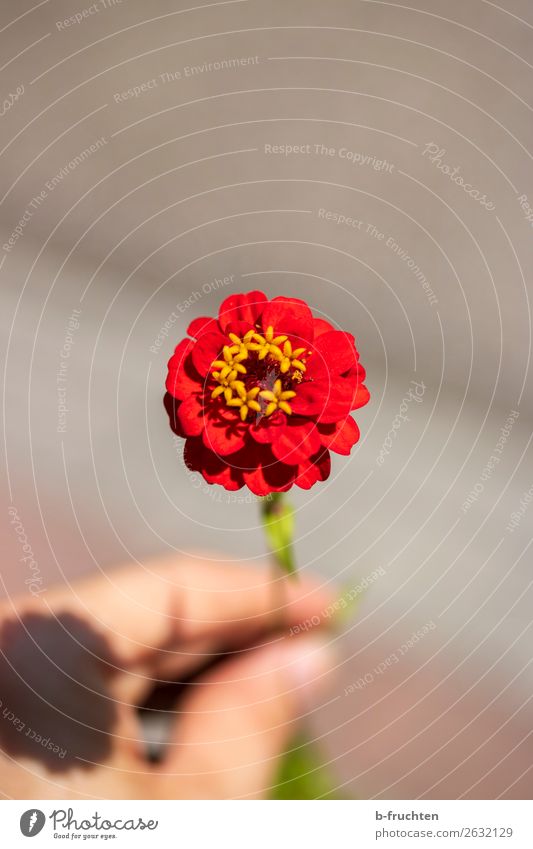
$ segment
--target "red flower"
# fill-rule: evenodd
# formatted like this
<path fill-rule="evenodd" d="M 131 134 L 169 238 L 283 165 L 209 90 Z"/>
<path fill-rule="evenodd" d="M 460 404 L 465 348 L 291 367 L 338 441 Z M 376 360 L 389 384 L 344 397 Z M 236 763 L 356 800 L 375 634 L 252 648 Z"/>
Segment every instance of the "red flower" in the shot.
<path fill-rule="evenodd" d="M 305 301 L 280 296 L 269 301 L 261 291 L 229 296 L 221 305 L 218 319 L 200 318 L 194 319 L 187 330 L 192 339 L 181 340 L 168 364 L 165 403 L 173 431 L 185 439 L 184 457 L 187 467 L 200 473 L 209 484 L 218 483 L 228 490 L 236 490 L 245 485 L 256 495 L 263 496 L 271 492 L 288 490 L 294 483 L 306 490 L 330 474 L 330 450 L 347 455 L 359 437 L 359 429 L 349 412 L 366 404 L 371 396 L 364 385 L 365 371 L 359 363 L 353 335 L 335 329 L 323 319 L 314 318 Z"/>

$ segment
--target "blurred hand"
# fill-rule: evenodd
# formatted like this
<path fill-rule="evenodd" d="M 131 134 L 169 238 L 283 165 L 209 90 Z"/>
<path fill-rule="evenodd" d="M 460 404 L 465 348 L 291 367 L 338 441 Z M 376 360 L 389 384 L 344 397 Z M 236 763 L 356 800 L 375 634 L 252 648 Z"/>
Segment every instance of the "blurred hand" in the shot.
<path fill-rule="evenodd" d="M 275 781 L 278 760 L 294 730 L 294 721 L 309 710 L 309 696 L 322 684 L 331 664 L 320 629 L 290 637 L 288 628 L 319 616 L 333 598 L 308 580 L 274 582 L 266 570 L 198 559 L 178 560 L 174 558 L 119 570 L 32 598 L 3 601 L 0 606 L 0 791 L 6 798 L 177 798 L 262 798 Z M 162 761 L 150 762 L 136 706 L 145 702 L 158 682 L 185 681 Z"/>

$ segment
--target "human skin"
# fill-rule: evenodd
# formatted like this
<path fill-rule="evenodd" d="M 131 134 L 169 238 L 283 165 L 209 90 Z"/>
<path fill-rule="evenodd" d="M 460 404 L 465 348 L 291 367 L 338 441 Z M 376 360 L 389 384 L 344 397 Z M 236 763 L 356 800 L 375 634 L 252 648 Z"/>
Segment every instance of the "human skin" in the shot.
<path fill-rule="evenodd" d="M 128 566 L 32 597 L 0 601 L 0 793 L 7 799 L 137 799 L 205 799 L 266 798 L 275 779 L 279 759 L 295 729 L 295 721 L 309 712 L 315 691 L 322 687 L 332 666 L 326 636 L 319 627 L 304 635 L 290 636 L 290 627 L 319 616 L 332 601 L 332 593 L 312 579 L 273 581 L 269 568 L 216 561 L 216 557 L 178 558 L 174 556 L 140 565 Z M 158 682 L 188 681 L 172 716 L 171 732 L 163 759 L 157 763 L 149 761 L 137 710 Z"/>

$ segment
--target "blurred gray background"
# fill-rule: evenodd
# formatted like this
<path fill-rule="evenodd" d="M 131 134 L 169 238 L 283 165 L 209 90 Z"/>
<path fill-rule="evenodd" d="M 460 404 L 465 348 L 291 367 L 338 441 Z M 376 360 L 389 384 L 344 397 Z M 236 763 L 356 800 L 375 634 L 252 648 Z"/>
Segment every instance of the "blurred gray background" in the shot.
<path fill-rule="evenodd" d="M 314 710 L 313 725 L 343 793 L 386 798 L 530 798 L 533 789 L 531 623 L 532 380 L 530 368 L 533 187 L 532 153 L 533 9 L 527 0 L 386 3 L 379 0 L 239 0 L 199 4 L 137 0 L 14 2 L 1 3 L 0 216 L 1 345 L 5 364 L 2 594 L 27 593 L 29 573 L 7 509 L 15 507 L 38 563 L 41 590 L 95 569 L 108 573 L 120 561 L 142 561 L 157 552 L 211 550 L 222 558 L 260 559 L 265 554 L 254 498 L 211 489 L 185 471 L 161 404 L 167 360 L 193 316 L 215 314 L 224 296 L 253 288 L 305 298 L 316 312 L 355 335 L 367 373 L 372 402 L 356 415 L 363 437 L 350 458 L 335 457 L 331 478 L 308 493 L 295 492 L 300 568 L 314 571 L 348 593 L 379 569 L 361 598 L 356 617 L 339 636 L 339 686 Z M 425 633 L 402 655 L 399 650 L 417 630 Z"/>

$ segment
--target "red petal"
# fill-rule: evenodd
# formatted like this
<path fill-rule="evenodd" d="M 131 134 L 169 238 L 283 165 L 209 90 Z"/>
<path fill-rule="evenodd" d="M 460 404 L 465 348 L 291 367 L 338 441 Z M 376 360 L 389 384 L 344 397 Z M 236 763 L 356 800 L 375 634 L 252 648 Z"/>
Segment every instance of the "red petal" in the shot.
<path fill-rule="evenodd" d="M 307 379 L 319 380 L 330 379 L 329 375 L 352 374 L 352 370 L 357 369 L 358 364 L 357 360 L 358 356 L 352 335 L 341 331 L 329 331 L 320 335 L 318 339 L 310 348 L 312 354 L 307 358 L 305 377 Z"/>
<path fill-rule="evenodd" d="M 336 423 L 327 425 L 321 424 L 318 425 L 322 446 L 343 455 L 349 455 L 354 444 L 359 440 L 360 434 L 359 428 L 352 417 L 348 416 L 345 420 Z"/>
<path fill-rule="evenodd" d="M 311 456 L 317 453 L 321 446 L 320 436 L 315 423 L 308 421 L 294 423 L 291 419 L 284 428 L 279 428 L 272 443 L 272 451 L 275 457 L 284 463 L 291 465 L 306 464 Z"/>
<path fill-rule="evenodd" d="M 198 395 L 191 395 L 185 400 L 181 402 L 177 411 L 178 417 L 183 430 L 187 436 L 198 436 L 202 433 L 205 423 L 205 413 L 203 403 Z"/>
<path fill-rule="evenodd" d="M 187 339 L 183 339 L 177 345 L 172 356 L 168 362 L 168 367 L 176 369 L 180 367 L 188 353 L 190 352 L 194 344 L 193 340 Z"/>
<path fill-rule="evenodd" d="M 238 322 L 244 322 L 247 329 L 255 325 L 262 312 L 267 300 L 265 294 L 259 291 L 254 291 L 247 293 L 232 294 L 224 300 L 220 307 L 219 314 L 219 325 L 223 332 L 228 332 L 228 327 L 231 323 Z"/>
<path fill-rule="evenodd" d="M 357 364 L 350 369 L 343 377 L 351 379 L 355 379 L 359 384 L 363 383 L 366 377 L 366 372 L 364 368 L 359 361 Z"/>
<path fill-rule="evenodd" d="M 254 424 L 250 425 L 250 434 L 256 442 L 263 444 L 269 444 L 273 442 L 279 429 L 284 428 L 287 420 L 286 414 L 278 410 L 268 417 L 260 417 Z"/>
<path fill-rule="evenodd" d="M 316 482 L 326 480 L 329 476 L 331 469 L 331 461 L 329 451 L 323 450 L 316 455 L 305 465 L 299 465 L 295 483 L 302 489 L 310 489 Z"/>
<path fill-rule="evenodd" d="M 273 327 L 276 334 L 287 334 L 299 345 L 306 345 L 313 341 L 314 335 L 313 316 L 307 304 L 302 300 L 291 298 L 277 297 L 266 305 L 261 318 L 263 330 L 266 330 L 269 326 Z"/>
<path fill-rule="evenodd" d="M 254 464 L 248 471 L 244 471 L 244 481 L 251 491 L 258 496 L 265 496 L 272 492 L 289 490 L 294 482 L 296 471 L 296 466 L 290 466 L 276 460 L 268 447 L 256 445 Z"/>
<path fill-rule="evenodd" d="M 314 349 L 310 349 L 311 353 L 306 362 L 305 381 L 320 382 L 324 381 L 329 382 L 330 378 L 329 370 L 326 362 L 322 356 Z"/>
<path fill-rule="evenodd" d="M 245 484 L 241 471 L 232 467 L 230 463 L 219 457 L 204 446 L 201 438 L 188 438 L 185 444 L 184 453 L 184 460 L 187 467 L 192 471 L 200 473 L 208 484 L 219 484 L 227 490 L 234 491 L 239 489 Z"/>
<path fill-rule="evenodd" d="M 178 371 L 170 370 L 166 380 L 166 389 L 172 396 L 179 400 L 184 400 L 192 394 L 201 392 L 202 387 L 197 378 L 191 378 L 186 368 L 182 368 Z"/>
<path fill-rule="evenodd" d="M 186 435 L 179 420 L 178 413 L 180 402 L 173 398 L 172 395 L 167 392 L 164 397 L 164 405 L 169 417 L 169 424 L 172 431 L 178 436 L 184 438 Z"/>
<path fill-rule="evenodd" d="M 332 374 L 343 374 L 356 365 L 358 356 L 353 335 L 340 331 L 331 331 L 323 334 L 316 341 L 314 346 L 315 352 L 313 358 L 317 357 L 324 361 Z"/>
<path fill-rule="evenodd" d="M 205 446 L 216 454 L 224 456 L 235 452 L 242 448 L 245 444 L 245 437 L 248 430 L 248 426 L 242 423 L 237 414 L 230 410 L 231 415 L 222 415 L 217 411 L 210 410 L 208 415 L 206 415 L 204 421 L 203 440 Z"/>
<path fill-rule="evenodd" d="M 351 410 L 358 409 L 368 403 L 370 399 L 370 395 L 369 391 L 365 385 L 359 382 L 356 387 L 352 394 Z"/>
<path fill-rule="evenodd" d="M 238 320 L 229 322 L 226 326 L 226 334 L 233 333 L 242 338 L 251 328 L 255 327 L 255 325 L 245 321 Z"/>
<path fill-rule="evenodd" d="M 335 330 L 335 328 L 328 322 L 325 319 L 313 317 L 314 337 L 315 341 L 323 334 L 327 332 Z"/>
<path fill-rule="evenodd" d="M 331 383 L 327 380 L 319 380 L 315 381 L 305 381 L 298 385 L 295 389 L 297 393 L 296 397 L 290 400 L 290 405 L 293 413 L 304 416 L 309 417 L 320 415 L 324 410 L 331 392 Z"/>
<path fill-rule="evenodd" d="M 263 470 L 260 466 L 252 472 L 244 474 L 245 483 L 252 493 L 260 497 L 264 497 L 268 495 L 272 492 L 287 491 L 292 487 L 295 477 L 295 467 L 284 466 L 284 464 L 278 464 L 288 470 L 292 470 L 289 481 L 286 481 L 284 476 L 280 481 L 271 476 L 263 474 Z"/>
<path fill-rule="evenodd" d="M 193 393 L 201 392 L 202 388 L 202 381 L 192 363 L 192 358 L 189 352 L 192 348 L 194 344 L 191 340 L 184 340 L 185 344 L 181 343 L 177 346 L 175 354 L 171 358 L 168 363 L 168 373 L 166 381 L 166 388 L 168 392 L 176 398 L 183 400 Z"/>
<path fill-rule="evenodd" d="M 322 411 L 318 417 L 318 421 L 325 424 L 333 423 L 346 418 L 352 408 L 356 390 L 356 384 L 352 381 L 336 376 L 330 385 L 330 395 L 326 399 Z"/>
<path fill-rule="evenodd" d="M 357 384 L 353 381 L 342 377 L 330 375 L 328 380 L 322 379 L 302 382 L 296 389 L 297 395 L 290 402 L 293 412 L 299 415 L 316 418 L 323 423 L 334 423 L 347 417 L 355 400 L 357 392 Z"/>
<path fill-rule="evenodd" d="M 219 328 L 216 319 L 209 317 L 198 317 L 193 319 L 187 330 L 188 335 L 197 339 L 205 333 L 219 333 Z"/>
<path fill-rule="evenodd" d="M 201 376 L 206 376 L 210 370 L 212 364 L 218 357 L 227 341 L 223 335 L 218 332 L 216 333 L 206 333 L 199 338 L 192 349 L 192 360 L 195 367 Z"/>

